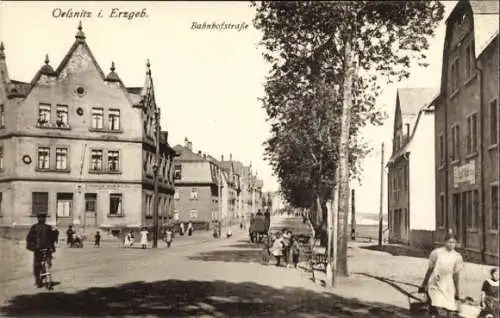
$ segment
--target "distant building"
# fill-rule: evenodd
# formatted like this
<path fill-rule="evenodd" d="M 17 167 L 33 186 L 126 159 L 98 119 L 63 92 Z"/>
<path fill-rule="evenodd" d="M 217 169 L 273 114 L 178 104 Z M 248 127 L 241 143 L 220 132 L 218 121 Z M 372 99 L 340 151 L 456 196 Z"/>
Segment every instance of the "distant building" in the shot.
<path fill-rule="evenodd" d="M 461 252 L 471 258 L 485 262 L 498 264 L 499 254 L 499 114 L 498 97 L 499 88 L 498 73 L 499 68 L 498 59 L 499 55 L 498 44 L 499 7 L 497 1 L 459 1 L 446 22 L 446 34 L 444 46 L 441 85 L 441 101 L 436 109 L 435 121 L 436 169 L 436 212 L 437 230 L 435 236 L 435 244 L 442 244 L 447 233 L 452 232 L 457 235 Z"/>
<path fill-rule="evenodd" d="M 388 216 L 389 238 L 391 242 L 407 244 L 414 246 L 423 246 L 432 247 L 435 227 L 434 185 L 435 181 L 434 168 L 434 118 L 433 114 L 435 101 L 438 97 L 439 89 L 427 88 L 403 88 L 397 90 L 395 115 L 393 133 L 392 155 L 388 163 Z"/>
<path fill-rule="evenodd" d="M 217 164 L 201 151 L 193 152 L 193 147 L 192 142 L 185 138 L 185 145 L 175 145 L 174 150 L 180 154 L 174 161 L 174 175 L 176 190 L 174 197 L 174 221 L 185 222 L 191 221 L 196 227 L 208 228 L 210 221 L 214 219 L 218 219 L 219 213 L 219 181 L 221 182 Z"/>
<path fill-rule="evenodd" d="M 229 161 L 225 161 L 223 156 L 221 156 L 221 160 L 218 165 L 221 167 L 225 181 L 227 185 L 227 191 L 224 191 L 226 200 L 223 203 L 223 214 L 226 215 L 226 220 L 233 222 L 239 217 L 239 197 L 241 192 L 240 185 L 240 176 L 236 173 L 232 156 L 230 153 L 229 157 Z"/>
<path fill-rule="evenodd" d="M 174 189 L 172 163 L 175 152 L 168 145 L 165 131 L 160 141 L 156 140 L 154 118 L 157 108 L 149 62 L 146 71 L 146 81 L 143 87 L 125 87 L 113 62 L 108 75 L 104 74 L 87 44 L 85 35 L 80 25 L 73 44 L 57 68 L 53 69 L 47 55 L 44 64 L 29 83 L 14 80 L 9 77 L 3 43 L 0 46 L 0 226 L 5 229 L 14 227 L 24 229 L 36 222 L 37 213 L 48 212 L 48 223 L 64 228 L 70 225 L 87 232 L 101 229 L 117 234 L 125 228 L 132 229 L 150 224 L 152 207 L 154 153 L 156 142 L 160 142 L 162 158 L 158 168 L 160 181 L 160 216 L 167 217 L 170 213 Z"/>

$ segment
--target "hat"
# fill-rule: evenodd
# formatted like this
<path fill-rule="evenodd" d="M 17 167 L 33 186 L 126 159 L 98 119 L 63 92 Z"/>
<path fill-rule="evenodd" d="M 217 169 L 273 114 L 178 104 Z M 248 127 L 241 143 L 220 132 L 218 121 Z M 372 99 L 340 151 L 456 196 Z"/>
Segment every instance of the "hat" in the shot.
<path fill-rule="evenodd" d="M 40 211 L 36 213 L 36 216 L 39 217 L 47 217 L 48 213 L 46 212 L 42 212 Z"/>

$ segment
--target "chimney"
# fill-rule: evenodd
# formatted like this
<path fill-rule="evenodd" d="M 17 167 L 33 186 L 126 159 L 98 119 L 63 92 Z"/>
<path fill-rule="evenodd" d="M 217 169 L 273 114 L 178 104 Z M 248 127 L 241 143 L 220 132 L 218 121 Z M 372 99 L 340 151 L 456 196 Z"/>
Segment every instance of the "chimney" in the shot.
<path fill-rule="evenodd" d="M 189 141 L 187 137 L 185 137 L 184 142 L 184 147 L 187 148 L 188 148 L 189 144 Z"/>
<path fill-rule="evenodd" d="M 198 152 L 199 157 L 200 156 L 202 156 L 202 151 L 200 149 Z"/>
<path fill-rule="evenodd" d="M 203 154 L 203 159 L 207 160 L 205 159 L 207 159 L 207 155 L 205 154 Z"/>
<path fill-rule="evenodd" d="M 229 156 L 229 160 L 232 161 L 232 154 L 230 152 Z"/>
<path fill-rule="evenodd" d="M 187 147 L 191 152 L 192 150 L 192 142 L 188 141 L 187 146 Z"/>
<path fill-rule="evenodd" d="M 224 161 L 224 155 L 221 155 L 221 161 Z"/>
<path fill-rule="evenodd" d="M 406 124 L 407 136 L 411 135 L 410 134 L 410 124 Z"/>

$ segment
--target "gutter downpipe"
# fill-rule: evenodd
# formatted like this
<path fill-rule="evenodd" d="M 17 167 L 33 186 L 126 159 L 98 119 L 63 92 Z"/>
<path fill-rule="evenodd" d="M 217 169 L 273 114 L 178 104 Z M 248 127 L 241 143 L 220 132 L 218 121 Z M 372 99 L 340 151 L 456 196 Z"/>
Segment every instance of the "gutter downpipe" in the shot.
<path fill-rule="evenodd" d="M 484 205 L 485 201 L 484 176 L 484 167 L 483 169 L 484 161 L 484 113 L 483 109 L 484 95 L 483 89 L 484 79 L 483 68 L 482 64 L 479 59 L 475 64 L 476 69 L 479 73 L 480 87 L 479 86 L 480 94 L 480 105 L 479 109 L 480 127 L 480 188 L 481 192 L 480 196 L 481 204 L 480 202 L 482 221 L 482 228 L 481 241 L 482 245 L 481 252 L 481 259 L 484 264 L 486 261 L 487 237 L 486 239 L 487 225 L 485 212 Z"/>

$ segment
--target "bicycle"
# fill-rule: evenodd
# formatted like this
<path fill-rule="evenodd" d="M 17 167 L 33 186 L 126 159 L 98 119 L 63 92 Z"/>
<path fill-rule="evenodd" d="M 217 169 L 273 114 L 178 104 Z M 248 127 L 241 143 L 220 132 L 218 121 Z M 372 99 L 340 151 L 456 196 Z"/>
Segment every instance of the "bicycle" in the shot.
<path fill-rule="evenodd" d="M 41 257 L 40 264 L 40 278 L 42 282 L 42 283 L 46 288 L 48 290 L 52 290 L 53 288 L 53 284 L 51 271 L 51 265 L 52 267 L 51 261 L 52 257 L 51 252 L 49 249 L 44 249 L 40 250 L 40 252 Z"/>

